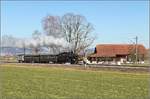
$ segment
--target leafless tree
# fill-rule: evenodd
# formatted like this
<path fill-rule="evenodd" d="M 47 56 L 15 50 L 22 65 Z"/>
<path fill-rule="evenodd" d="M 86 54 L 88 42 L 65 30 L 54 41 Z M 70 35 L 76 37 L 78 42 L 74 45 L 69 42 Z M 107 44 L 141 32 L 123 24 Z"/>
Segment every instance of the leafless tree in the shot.
<path fill-rule="evenodd" d="M 11 35 L 3 35 L 2 38 L 2 47 L 16 47 L 16 45 L 17 39 Z"/>
<path fill-rule="evenodd" d="M 36 43 L 34 44 L 31 42 L 30 41 L 29 47 L 32 48 L 34 54 L 38 54 L 40 50 L 40 47 L 43 46 L 39 43 L 38 43 L 40 39 L 41 33 L 37 30 L 35 30 L 32 34 L 32 39 L 35 41 L 32 41 Z"/>
<path fill-rule="evenodd" d="M 61 21 L 59 16 L 53 16 L 49 15 L 45 17 L 44 18 L 42 21 L 43 28 L 45 33 L 47 36 L 51 36 L 55 38 L 59 38 L 63 36 L 63 35 L 61 27 Z M 50 44 L 46 47 L 48 47 L 49 51 L 53 52 L 55 54 L 59 52 L 60 48 L 58 45 Z"/>
<path fill-rule="evenodd" d="M 58 38 L 63 37 L 69 44 L 68 49 L 73 51 L 74 53 L 78 53 L 82 50 L 84 50 L 90 46 L 93 42 L 95 38 L 91 34 L 94 29 L 91 23 L 88 22 L 85 17 L 80 15 L 76 15 L 72 13 L 68 13 L 61 17 L 61 18 L 58 16 L 46 16 L 42 22 L 43 24 L 43 28 L 46 35 L 56 37 L 54 38 Z M 60 45 L 59 47 L 56 45 L 49 45 L 50 49 L 54 49 L 53 50 L 58 52 L 59 49 L 60 51 Z"/>
<path fill-rule="evenodd" d="M 92 32 L 94 28 L 93 28 L 92 24 L 89 23 L 84 16 L 78 15 L 76 15 L 72 13 L 69 13 L 65 14 L 62 18 L 61 23 L 62 21 L 61 28 L 62 26 L 62 30 L 65 35 L 66 40 L 70 43 L 71 46 L 72 44 L 72 51 L 73 49 L 74 53 L 78 53 L 82 50 L 84 50 L 90 46 L 93 42 L 95 38 L 95 37 L 91 35 Z"/>
<path fill-rule="evenodd" d="M 32 34 L 32 38 L 35 40 L 40 40 L 41 33 L 37 30 L 35 30 Z"/>
<path fill-rule="evenodd" d="M 44 18 L 42 21 L 43 28 L 46 35 L 56 37 L 54 38 L 58 38 L 62 36 L 61 25 L 61 21 L 59 16 L 53 16 L 49 15 L 45 17 Z"/>

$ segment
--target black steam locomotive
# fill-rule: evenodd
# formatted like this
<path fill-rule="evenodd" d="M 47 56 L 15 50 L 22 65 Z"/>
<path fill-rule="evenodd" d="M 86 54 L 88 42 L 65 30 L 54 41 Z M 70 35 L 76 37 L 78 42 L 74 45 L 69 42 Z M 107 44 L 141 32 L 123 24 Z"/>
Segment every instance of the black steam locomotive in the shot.
<path fill-rule="evenodd" d="M 18 55 L 18 62 L 23 63 L 61 63 L 59 64 L 65 63 L 76 64 L 78 60 L 78 55 L 77 55 L 72 52 L 65 52 L 55 55 L 47 54 L 43 54 L 39 55 L 41 54 L 37 55 L 23 55 L 25 54 Z"/>

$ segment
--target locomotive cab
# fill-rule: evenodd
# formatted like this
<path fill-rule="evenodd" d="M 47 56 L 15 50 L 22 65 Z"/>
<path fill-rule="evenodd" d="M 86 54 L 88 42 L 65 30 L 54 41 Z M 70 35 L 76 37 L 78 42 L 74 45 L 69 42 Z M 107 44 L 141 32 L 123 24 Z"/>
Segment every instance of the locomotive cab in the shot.
<path fill-rule="evenodd" d="M 20 55 L 18 55 L 17 58 L 18 62 L 20 63 L 24 62 L 24 55 L 22 54 Z"/>

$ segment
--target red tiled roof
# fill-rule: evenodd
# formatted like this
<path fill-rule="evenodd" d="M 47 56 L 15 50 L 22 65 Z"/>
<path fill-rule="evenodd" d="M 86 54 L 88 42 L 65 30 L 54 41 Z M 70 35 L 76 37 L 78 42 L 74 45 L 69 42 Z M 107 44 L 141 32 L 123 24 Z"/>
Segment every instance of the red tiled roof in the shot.
<path fill-rule="evenodd" d="M 115 57 L 117 55 L 128 55 L 132 52 L 135 51 L 135 45 L 129 44 L 99 44 L 101 45 L 97 45 L 95 51 L 96 52 L 92 55 L 90 56 L 93 57 Z M 145 54 L 146 53 L 146 49 L 143 45 L 139 44 L 137 45 L 138 49 L 138 54 Z"/>

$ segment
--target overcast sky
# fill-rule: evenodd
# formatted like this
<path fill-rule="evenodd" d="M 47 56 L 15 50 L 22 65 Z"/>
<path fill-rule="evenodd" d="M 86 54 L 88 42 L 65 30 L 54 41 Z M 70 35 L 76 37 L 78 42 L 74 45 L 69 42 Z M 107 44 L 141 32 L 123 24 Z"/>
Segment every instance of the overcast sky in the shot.
<path fill-rule="evenodd" d="M 42 32 L 42 27 L 41 22 L 43 18 L 44 17 L 48 15 L 56 15 L 61 16 L 65 14 L 66 13 L 71 12 L 76 14 L 80 14 L 86 17 L 88 21 L 92 23 L 95 29 L 96 36 L 97 38 L 93 46 L 97 44 L 110 43 L 122 43 L 133 44 L 131 43 L 135 41 L 135 36 L 138 36 L 139 40 L 139 43 L 143 44 L 147 47 L 148 47 L 149 37 L 149 2 L 147 1 L 92 1 L 74 1 L 70 2 L 66 1 L 56 1 L 58 2 L 50 1 L 2 1 L 1 4 L 1 31 L 2 35 L 6 34 L 15 36 L 16 37 L 27 38 L 31 37 L 32 34 L 34 30 L 38 30 Z"/>

